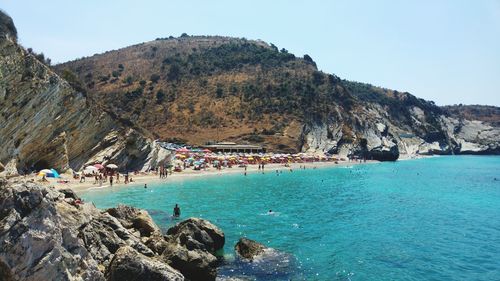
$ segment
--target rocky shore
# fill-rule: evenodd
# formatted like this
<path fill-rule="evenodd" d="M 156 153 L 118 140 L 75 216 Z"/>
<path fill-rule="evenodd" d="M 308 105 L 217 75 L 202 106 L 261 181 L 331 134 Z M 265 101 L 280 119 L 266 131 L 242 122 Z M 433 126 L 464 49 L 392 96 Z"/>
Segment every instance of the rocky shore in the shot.
<path fill-rule="evenodd" d="M 121 206 L 103 211 L 99 210 L 90 203 L 82 203 L 78 196 L 70 190 L 59 191 L 32 183 L 10 182 L 3 180 L 0 183 L 0 234 L 0 280 L 215 280 L 217 261 L 216 252 L 222 248 L 225 242 L 224 233 L 208 221 L 192 218 L 178 224 L 163 235 L 146 211 L 126 206 Z"/>
<path fill-rule="evenodd" d="M 147 211 L 123 205 L 105 210 L 99 210 L 91 203 L 85 203 L 70 189 L 58 190 L 33 183 L 0 179 L 0 280 L 127 280 L 226 280 L 245 279 L 250 275 L 289 274 L 293 258 L 289 255 L 264 246 L 254 241 L 242 238 L 235 247 L 237 261 L 228 262 L 218 255 L 224 247 L 225 239 L 224 232 L 208 221 L 196 218 L 190 218 L 177 224 L 164 234 L 154 222 Z M 219 266 L 229 266 L 244 278 L 236 277 L 218 276 Z"/>

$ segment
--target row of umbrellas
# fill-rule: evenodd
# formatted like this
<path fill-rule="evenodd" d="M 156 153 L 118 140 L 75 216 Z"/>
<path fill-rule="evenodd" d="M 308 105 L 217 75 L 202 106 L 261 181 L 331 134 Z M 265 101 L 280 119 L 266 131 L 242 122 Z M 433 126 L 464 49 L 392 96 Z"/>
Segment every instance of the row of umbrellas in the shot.
<path fill-rule="evenodd" d="M 184 153 L 197 152 L 210 153 L 212 152 L 208 149 L 191 149 L 193 150 L 188 149 L 185 147 L 181 148 L 180 148 L 175 151 L 178 153 Z"/>

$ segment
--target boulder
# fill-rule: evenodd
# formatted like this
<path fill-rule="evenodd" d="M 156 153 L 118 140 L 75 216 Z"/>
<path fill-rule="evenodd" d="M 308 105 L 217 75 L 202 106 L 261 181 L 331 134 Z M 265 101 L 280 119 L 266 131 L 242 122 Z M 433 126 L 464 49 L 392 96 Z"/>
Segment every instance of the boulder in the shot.
<path fill-rule="evenodd" d="M 168 246 L 168 242 L 166 240 L 164 236 L 159 233 L 155 233 L 152 235 L 144 240 L 144 244 L 155 253 L 158 254 L 162 254 Z"/>
<path fill-rule="evenodd" d="M 69 189 L 60 189 L 59 192 L 63 193 L 65 198 L 70 198 L 76 200 L 81 200 L 81 199 L 73 190 L 68 188 Z"/>
<path fill-rule="evenodd" d="M 217 259 L 215 255 L 217 251 L 223 248 L 225 241 L 224 233 L 214 225 L 204 219 L 191 218 L 178 224 L 167 231 L 167 242 L 166 247 L 162 255 L 164 260 L 172 266 L 180 271 L 187 279 L 194 280 L 215 280 L 217 273 L 216 269 L 217 263 Z"/>
<path fill-rule="evenodd" d="M 228 264 L 220 269 L 221 275 L 228 277 L 244 275 L 253 277 L 257 280 L 265 279 L 268 280 L 289 280 L 296 279 L 295 273 L 297 272 L 297 263 L 295 257 L 291 254 L 267 247 L 255 241 L 245 238 L 241 238 L 235 246 L 236 256 L 236 260 L 232 263 Z"/>
<path fill-rule="evenodd" d="M 166 280 L 179 281 L 184 280 L 183 275 L 168 265 L 160 261 L 142 255 L 129 246 L 125 246 L 118 249 L 110 263 L 106 273 L 106 277 L 108 281 L 121 281 L 125 280 L 136 281 L 146 280 L 153 281 L 168 281 Z"/>
<path fill-rule="evenodd" d="M 257 256 L 263 253 L 263 252 L 266 247 L 263 245 L 255 241 L 245 238 L 240 238 L 236 245 L 235 246 L 235 250 L 238 255 L 243 258 L 251 261 L 252 260 Z"/>
<path fill-rule="evenodd" d="M 118 205 L 118 207 L 106 210 L 107 213 L 116 218 L 121 222 L 121 224 L 127 228 L 133 228 L 140 232 L 140 236 L 150 236 L 154 233 L 160 233 L 159 227 L 154 223 L 152 219 L 149 215 L 147 211 L 138 209 L 133 207 L 122 205 Z"/>
<path fill-rule="evenodd" d="M 174 268 L 178 270 L 189 280 L 199 280 L 208 281 L 215 280 L 217 276 L 217 258 L 212 254 L 206 251 L 195 249 L 191 250 L 177 243 L 168 243 L 167 246 L 162 255 L 164 261 Z"/>
<path fill-rule="evenodd" d="M 200 249 L 210 251 L 208 252 L 214 253 L 218 250 L 223 248 L 225 241 L 225 237 L 223 232 L 216 226 L 209 222 L 209 221 L 197 218 L 190 218 L 186 220 L 179 223 L 167 231 L 167 235 L 175 238 L 180 240 L 183 245 L 188 242 L 184 237 L 191 237 L 194 241 L 199 242 Z"/>
<path fill-rule="evenodd" d="M 369 157 L 374 160 L 383 161 L 396 161 L 399 157 L 399 149 L 397 145 L 390 146 L 392 147 L 382 146 L 376 147 L 370 150 L 369 153 Z"/>

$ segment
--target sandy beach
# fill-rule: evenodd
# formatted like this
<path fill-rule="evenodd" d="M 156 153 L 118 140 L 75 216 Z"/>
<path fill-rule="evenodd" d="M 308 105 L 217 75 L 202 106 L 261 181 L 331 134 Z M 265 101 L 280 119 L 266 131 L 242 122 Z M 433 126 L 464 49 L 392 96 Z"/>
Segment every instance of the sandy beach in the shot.
<path fill-rule="evenodd" d="M 187 169 L 180 172 L 175 172 L 166 178 L 160 179 L 158 174 L 153 172 L 149 173 L 130 174 L 133 179 L 133 183 L 125 184 L 123 182 L 124 178 L 121 174 L 119 183 L 114 182 L 113 187 L 123 187 L 170 181 L 204 176 L 221 176 L 229 174 L 239 174 L 244 175 L 245 171 L 243 167 L 234 166 L 231 168 L 224 168 L 221 170 L 211 167 L 204 170 L 199 170 Z M 90 189 L 109 187 L 109 182 L 103 183 L 102 186 L 94 184 L 94 179 L 90 177 L 86 178 L 86 181 L 81 183 L 79 179 L 73 179 L 69 174 L 62 174 L 60 178 L 47 178 L 48 182 L 41 183 L 47 186 L 53 186 L 57 189 L 61 189 L 70 188 L 76 192 L 83 192 Z M 264 173 L 271 173 L 277 170 L 299 170 L 301 166 L 305 166 L 306 169 L 310 169 L 326 167 L 342 167 L 363 164 L 379 163 L 379 161 L 366 160 L 366 162 L 346 161 L 338 161 L 338 165 L 334 162 L 319 162 L 297 163 L 291 163 L 288 168 L 283 164 L 272 163 L 265 165 Z M 258 173 L 263 172 L 258 169 L 258 165 L 247 165 L 247 174 Z M 30 176 L 19 177 L 19 179 L 25 179 L 27 182 L 33 180 L 40 183 L 40 177 L 29 175 Z"/>

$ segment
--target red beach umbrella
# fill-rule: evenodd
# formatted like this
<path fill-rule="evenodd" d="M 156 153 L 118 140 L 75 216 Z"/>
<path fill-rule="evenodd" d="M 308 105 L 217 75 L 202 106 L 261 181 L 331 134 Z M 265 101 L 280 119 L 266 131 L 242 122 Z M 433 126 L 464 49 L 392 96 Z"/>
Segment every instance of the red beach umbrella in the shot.
<path fill-rule="evenodd" d="M 183 148 L 177 149 L 176 152 L 187 153 L 185 152 L 189 152 L 191 151 L 186 148 L 184 146 Z"/>
<path fill-rule="evenodd" d="M 100 169 L 104 169 L 104 166 L 102 164 L 96 163 L 98 164 L 94 164 L 93 166 L 100 170 Z"/>

